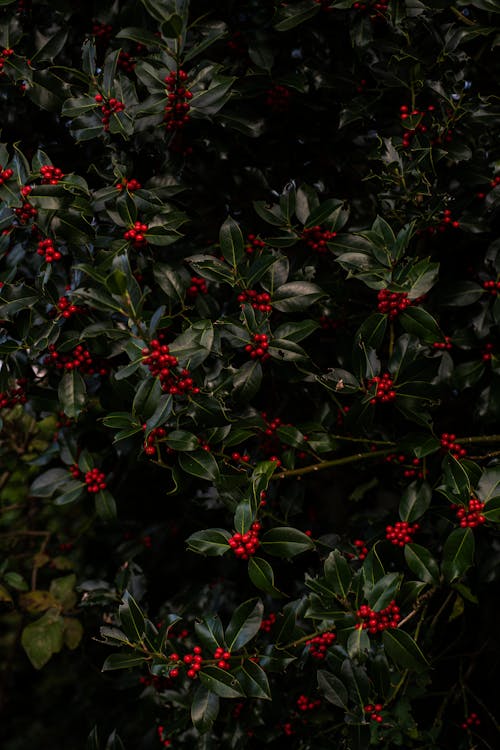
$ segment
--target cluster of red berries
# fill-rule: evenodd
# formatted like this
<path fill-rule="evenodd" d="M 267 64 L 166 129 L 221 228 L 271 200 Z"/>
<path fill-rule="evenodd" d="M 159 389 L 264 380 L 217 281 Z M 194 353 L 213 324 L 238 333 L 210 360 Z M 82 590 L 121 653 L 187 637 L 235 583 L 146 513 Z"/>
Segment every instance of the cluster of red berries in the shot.
<path fill-rule="evenodd" d="M 356 88 L 357 93 L 360 93 L 358 94 L 364 93 L 366 87 L 368 83 L 366 79 L 360 79 L 358 84 Z"/>
<path fill-rule="evenodd" d="M 312 699 L 304 694 L 300 694 L 296 702 L 297 708 L 300 712 L 305 712 L 313 710 L 321 706 L 321 699 Z"/>
<path fill-rule="evenodd" d="M 102 116 L 102 123 L 105 131 L 109 131 L 109 124 L 111 115 L 125 110 L 125 104 L 116 98 L 111 98 L 106 102 L 101 94 L 97 94 L 94 98 L 98 104 L 102 104 L 101 108 Z"/>
<path fill-rule="evenodd" d="M 203 660 L 202 655 L 202 649 L 198 646 L 194 646 L 192 652 L 187 654 L 182 658 L 176 653 L 172 653 L 169 657 L 170 661 L 174 663 L 182 661 L 187 668 L 186 675 L 191 679 L 196 679 L 198 673 L 201 669 Z M 170 670 L 169 675 L 172 678 L 176 678 L 179 674 L 179 669 L 176 667 Z"/>
<path fill-rule="evenodd" d="M 412 541 L 414 535 L 420 528 L 418 523 L 411 524 L 405 521 L 396 521 L 394 526 L 390 525 L 386 526 L 386 539 L 396 546 L 403 547 Z"/>
<path fill-rule="evenodd" d="M 49 238 L 39 240 L 37 248 L 37 254 L 44 257 L 45 262 L 50 263 L 60 260 L 62 257 L 62 255 L 56 248 L 53 240 Z"/>
<path fill-rule="evenodd" d="M 442 213 L 442 217 L 438 226 L 438 231 L 442 231 L 441 232 L 450 227 L 455 228 L 459 228 L 460 225 L 458 221 L 453 219 L 451 209 L 444 209 Z"/>
<path fill-rule="evenodd" d="M 120 69 L 127 73 L 132 73 L 135 68 L 137 63 L 135 59 L 131 54 L 125 51 L 121 50 L 119 54 L 118 60 L 117 64 Z"/>
<path fill-rule="evenodd" d="M 164 747 L 170 747 L 171 745 L 171 740 L 168 739 L 165 733 L 166 731 L 164 726 L 160 724 L 157 728 L 157 735 L 159 740 Z"/>
<path fill-rule="evenodd" d="M 265 435 L 270 437 L 274 435 L 279 427 L 283 425 L 281 418 L 277 417 L 269 419 L 267 412 L 261 412 L 261 416 L 264 420 L 266 424 L 264 431 Z"/>
<path fill-rule="evenodd" d="M 276 84 L 267 90 L 265 103 L 274 113 L 282 113 L 288 111 L 290 103 L 290 92 L 288 88 L 280 84 Z"/>
<path fill-rule="evenodd" d="M 124 178 L 123 181 L 116 184 L 116 189 L 119 191 L 127 190 L 129 192 L 133 192 L 142 188 L 142 186 L 140 182 L 134 178 L 128 179 Z"/>
<path fill-rule="evenodd" d="M 458 460 L 459 459 L 464 457 L 467 453 L 466 449 L 456 442 L 456 435 L 448 433 L 442 433 L 440 440 L 442 449 L 450 451 L 451 455 Z"/>
<path fill-rule="evenodd" d="M 57 370 L 64 370 L 66 371 L 77 370 L 82 373 L 92 375 L 97 373 L 101 375 L 107 375 L 109 371 L 107 367 L 104 363 L 97 363 L 84 345 L 78 345 L 69 353 L 62 353 L 57 351 L 54 345 L 49 345 L 49 353 L 45 358 L 45 364 L 55 366 Z"/>
<path fill-rule="evenodd" d="M 328 315 L 324 314 L 319 317 L 319 321 L 321 328 L 325 331 L 334 331 L 338 329 L 342 325 L 342 321 L 336 320 Z"/>
<path fill-rule="evenodd" d="M 109 24 L 102 23 L 96 20 L 92 20 L 92 28 L 91 35 L 95 37 L 95 40 L 98 45 L 105 47 L 109 44 L 113 30 L 112 26 Z"/>
<path fill-rule="evenodd" d="M 12 408 L 18 404 L 24 404 L 27 402 L 27 398 L 24 386 L 27 381 L 23 378 L 16 381 L 16 384 L 7 389 L 6 391 L 0 392 L 0 409 Z"/>
<path fill-rule="evenodd" d="M 498 176 L 493 177 L 489 184 L 490 189 L 495 189 L 500 183 L 500 175 L 496 175 Z M 486 193 L 487 192 L 481 191 L 476 194 L 477 198 L 482 200 L 486 197 Z"/>
<path fill-rule="evenodd" d="M 353 3 L 353 9 L 362 11 L 373 10 L 379 11 L 381 13 L 386 13 L 388 9 L 389 0 L 378 0 L 375 2 L 368 3 L 366 2 L 357 2 Z"/>
<path fill-rule="evenodd" d="M 162 676 L 156 675 L 147 675 L 139 677 L 139 684 L 145 687 L 152 686 L 156 691 L 160 692 L 167 689 L 172 684 L 170 680 Z"/>
<path fill-rule="evenodd" d="M 427 110 L 411 109 L 406 105 L 402 105 L 400 108 L 400 118 L 402 122 L 406 121 L 409 118 L 419 118 L 417 123 L 414 128 L 406 128 L 402 138 L 402 144 L 405 149 L 409 148 L 412 140 L 416 133 L 426 133 L 428 130 L 428 126 L 422 121 L 426 114 L 434 112 L 435 108 L 434 105 L 428 105 Z"/>
<path fill-rule="evenodd" d="M 3 70 L 5 63 L 8 59 L 10 57 L 14 54 L 14 50 L 10 48 L 5 48 L 1 51 L 0 56 L 0 75 L 4 74 L 4 70 Z"/>
<path fill-rule="evenodd" d="M 193 276 L 191 278 L 191 283 L 187 291 L 187 295 L 192 299 L 196 298 L 199 294 L 206 295 L 208 292 L 208 288 L 205 279 L 201 277 Z"/>
<path fill-rule="evenodd" d="M 256 235 L 252 234 L 247 234 L 247 243 L 245 247 L 245 252 L 249 255 L 256 253 L 260 253 L 265 246 L 265 242 L 257 237 Z"/>
<path fill-rule="evenodd" d="M 74 479 L 80 479 L 81 475 L 81 473 L 78 464 L 72 464 L 68 469 L 71 475 Z"/>
<path fill-rule="evenodd" d="M 439 350 L 451 350 L 453 345 L 452 344 L 451 337 L 449 336 L 445 336 L 444 341 L 440 342 L 434 342 L 432 345 L 433 348 Z"/>
<path fill-rule="evenodd" d="M 473 712 L 469 714 L 469 715 L 461 725 L 460 725 L 462 729 L 467 730 L 474 726 L 478 726 L 481 724 L 481 720 L 479 718 L 477 713 Z"/>
<path fill-rule="evenodd" d="M 78 306 L 71 303 L 67 296 L 61 296 L 58 301 L 55 307 L 58 314 L 65 319 L 69 319 L 73 315 L 77 314 L 81 314 L 85 312 L 84 308 Z"/>
<path fill-rule="evenodd" d="M 333 644 L 336 639 L 336 634 L 330 631 L 317 635 L 306 641 L 306 646 L 308 646 L 310 655 L 317 660 L 324 660 L 326 657 L 326 653 L 329 647 Z"/>
<path fill-rule="evenodd" d="M 178 365 L 178 358 L 169 354 L 169 349 L 168 345 L 162 344 L 159 339 L 155 339 L 150 342 L 150 347 L 146 347 L 142 350 L 144 364 L 148 367 L 152 375 L 159 378 L 161 384 L 162 390 L 173 395 L 182 395 L 190 393 L 197 394 L 201 390 L 194 386 L 194 382 L 190 375 L 189 369 L 182 369 L 179 374 L 172 372 L 172 368 Z"/>
<path fill-rule="evenodd" d="M 418 458 L 413 458 L 406 456 L 403 454 L 390 454 L 383 459 L 387 463 L 394 464 L 402 467 L 404 466 L 403 474 L 404 478 L 412 478 L 414 477 L 423 478 L 423 473 L 421 469 L 421 460 Z"/>
<path fill-rule="evenodd" d="M 360 561 L 363 561 L 367 556 L 369 551 L 365 541 L 360 539 L 355 539 L 353 544 L 357 551 L 357 556 Z"/>
<path fill-rule="evenodd" d="M 486 343 L 484 347 L 484 349 L 481 356 L 483 362 L 490 362 L 492 358 L 493 354 L 492 354 L 494 347 L 495 346 L 491 343 Z"/>
<path fill-rule="evenodd" d="M 97 468 L 93 468 L 85 473 L 84 480 L 87 486 L 87 491 L 92 494 L 98 493 L 100 491 L 106 489 L 107 485 L 105 479 L 105 474 Z"/>
<path fill-rule="evenodd" d="M 152 456 L 156 455 L 157 448 L 156 445 L 157 440 L 166 437 L 166 432 L 165 428 L 161 427 L 157 427 L 152 430 L 144 441 L 144 451 L 147 455 Z M 145 431 L 148 425 L 144 424 L 143 423 L 142 428 Z"/>
<path fill-rule="evenodd" d="M 250 459 L 250 458 L 249 454 L 243 453 L 245 454 L 241 454 L 238 452 L 234 452 L 231 454 L 231 458 L 234 462 L 238 463 L 241 462 L 245 463 L 249 463 Z"/>
<path fill-rule="evenodd" d="M 260 626 L 260 630 L 266 633 L 270 633 L 275 623 L 277 618 L 275 613 L 270 613 L 268 617 L 263 619 Z"/>
<path fill-rule="evenodd" d="M 327 243 L 336 237 L 337 233 L 325 229 L 318 225 L 308 228 L 304 228 L 301 234 L 301 237 L 311 249 L 321 254 L 327 253 Z"/>
<path fill-rule="evenodd" d="M 135 249 L 140 249 L 147 245 L 147 239 L 144 234 L 148 231 L 148 225 L 137 220 L 132 227 L 126 231 L 123 236 L 125 240 L 131 242 Z"/>
<path fill-rule="evenodd" d="M 427 227 L 427 233 L 431 234 L 435 234 L 437 230 L 437 232 L 444 232 L 450 228 L 458 229 L 460 227 L 460 223 L 456 220 L 453 219 L 451 209 L 444 209 L 441 217 L 439 223 L 435 226 L 431 226 Z"/>
<path fill-rule="evenodd" d="M 27 224 L 30 219 L 35 219 L 38 213 L 37 209 L 28 202 L 26 200 L 21 207 L 14 208 L 14 211 L 18 219 L 21 224 Z"/>
<path fill-rule="evenodd" d="M 249 343 L 244 347 L 246 352 L 249 354 L 252 359 L 259 359 L 263 362 L 269 359 L 270 355 L 267 351 L 269 347 L 269 340 L 267 334 L 253 334 L 252 339 L 253 343 Z"/>
<path fill-rule="evenodd" d="M 391 628 L 397 628 L 400 620 L 400 610 L 393 599 L 387 607 L 377 612 L 367 605 L 361 605 L 356 614 L 361 621 L 354 626 L 358 629 L 366 629 L 371 634 L 375 634 Z"/>
<path fill-rule="evenodd" d="M 491 295 L 496 296 L 500 291 L 500 281 L 487 280 L 482 283 L 483 288 L 491 294 Z"/>
<path fill-rule="evenodd" d="M 383 289 L 378 292 L 378 311 L 383 314 L 387 314 L 390 320 L 394 320 L 399 314 L 412 304 L 406 292 L 392 292 L 387 289 Z"/>
<path fill-rule="evenodd" d="M 456 516 L 459 521 L 460 527 L 465 528 L 473 528 L 485 523 L 486 518 L 483 514 L 485 503 L 476 498 L 472 497 L 470 499 L 467 507 L 457 505 L 453 503 L 452 508 L 456 510 Z"/>
<path fill-rule="evenodd" d="M 189 101 L 192 97 L 192 93 L 186 87 L 185 83 L 188 77 L 186 72 L 179 69 L 165 77 L 165 81 L 168 94 L 168 103 L 165 108 L 164 121 L 168 131 L 178 130 L 184 127 L 190 119 L 189 112 L 190 106 Z"/>
<path fill-rule="evenodd" d="M 314 0 L 315 3 L 319 5 L 322 11 L 329 12 L 333 10 L 331 6 L 331 0 Z"/>
<path fill-rule="evenodd" d="M 231 653 L 223 648 L 218 646 L 214 653 L 214 659 L 218 659 L 217 666 L 221 669 L 226 670 L 230 670 L 230 664 L 229 660 L 231 657 Z"/>
<path fill-rule="evenodd" d="M 374 405 L 378 402 L 383 403 L 387 403 L 393 401 L 396 397 L 396 392 L 393 386 L 393 381 L 388 373 L 384 373 L 380 376 L 376 376 L 368 381 L 368 388 L 374 388 L 374 392 L 370 400 L 370 404 Z"/>
<path fill-rule="evenodd" d="M 248 532 L 242 534 L 237 532 L 227 541 L 233 551 L 236 557 L 245 560 L 254 555 L 259 545 L 259 532 L 261 529 L 261 524 L 258 522 L 253 522 Z"/>
<path fill-rule="evenodd" d="M 65 176 L 61 169 L 57 167 L 50 165 L 45 165 L 40 167 L 41 184 L 46 184 L 57 185 L 61 179 Z"/>
<path fill-rule="evenodd" d="M 264 313 L 268 313 L 272 312 L 271 297 L 267 292 L 259 293 L 254 290 L 251 289 L 242 291 L 237 298 L 242 307 L 245 304 L 249 304 L 256 310 Z"/>
<path fill-rule="evenodd" d="M 4 169 L 0 165 L 0 185 L 3 185 L 5 181 L 9 179 L 13 176 L 13 172 L 12 168 Z"/>
<path fill-rule="evenodd" d="M 369 718 L 373 721 L 380 723 L 384 720 L 380 712 L 383 710 L 383 705 L 378 703 L 376 704 L 367 704 L 364 708 L 364 713 L 369 714 Z"/>

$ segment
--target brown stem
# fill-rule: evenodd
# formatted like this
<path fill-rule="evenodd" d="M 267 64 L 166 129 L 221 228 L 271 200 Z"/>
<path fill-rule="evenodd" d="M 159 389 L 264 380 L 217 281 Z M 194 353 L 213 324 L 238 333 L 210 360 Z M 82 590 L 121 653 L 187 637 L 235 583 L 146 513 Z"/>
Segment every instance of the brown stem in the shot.
<path fill-rule="evenodd" d="M 378 458 L 389 454 L 392 449 L 384 449 L 386 450 L 373 451 L 355 454 L 348 456 L 325 461 L 319 463 L 296 469 L 282 471 L 272 478 L 281 479 L 296 477 L 301 477 L 302 475 L 312 473 L 339 466 L 357 462 L 372 458 Z"/>

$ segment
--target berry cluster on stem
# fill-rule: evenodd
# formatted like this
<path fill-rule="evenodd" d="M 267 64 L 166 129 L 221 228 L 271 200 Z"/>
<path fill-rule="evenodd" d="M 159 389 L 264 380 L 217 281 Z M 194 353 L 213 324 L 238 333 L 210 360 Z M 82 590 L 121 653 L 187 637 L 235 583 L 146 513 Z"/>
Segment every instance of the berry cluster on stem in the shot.
<path fill-rule="evenodd" d="M 245 347 L 245 351 L 249 354 L 252 359 L 259 359 L 263 362 L 269 359 L 270 355 L 267 351 L 269 347 L 269 340 L 267 334 L 253 334 L 252 339 L 252 343 L 247 344 Z"/>
<path fill-rule="evenodd" d="M 388 315 L 389 320 L 393 320 L 410 305 L 413 303 L 408 297 L 407 292 L 392 292 L 387 289 L 383 289 L 378 292 L 378 310 L 380 313 Z"/>
<path fill-rule="evenodd" d="M 85 473 L 84 480 L 87 486 L 86 488 L 89 493 L 93 494 L 97 493 L 102 490 L 106 489 L 107 485 L 105 479 L 105 474 L 97 468 L 93 468 Z"/>
<path fill-rule="evenodd" d="M 290 103 L 290 92 L 288 88 L 280 84 L 276 84 L 267 90 L 265 103 L 274 113 L 283 113 L 288 111 Z"/>
<path fill-rule="evenodd" d="M 8 60 L 14 53 L 14 50 L 11 48 L 4 48 L 0 53 L 0 75 L 5 74 L 4 67 L 5 64 Z"/>
<path fill-rule="evenodd" d="M 390 525 L 386 526 L 386 539 L 396 546 L 403 547 L 412 541 L 414 535 L 420 528 L 418 523 L 411 524 L 405 521 L 396 521 L 394 526 Z"/>
<path fill-rule="evenodd" d="M 465 457 L 467 453 L 466 449 L 456 442 L 456 435 L 449 433 L 442 433 L 440 440 L 442 449 L 449 451 L 454 458 L 459 459 Z"/>
<path fill-rule="evenodd" d="M 373 721 L 380 724 L 383 720 L 381 713 L 383 709 L 383 704 L 376 703 L 378 704 L 368 704 L 364 707 L 364 711 L 369 717 Z"/>
<path fill-rule="evenodd" d="M 231 653 L 223 648 L 218 646 L 214 653 L 214 659 L 218 660 L 216 665 L 221 669 L 226 670 L 230 670 L 230 663 L 229 661 L 231 657 Z"/>
<path fill-rule="evenodd" d="M 261 528 L 261 524 L 258 522 L 253 522 L 248 532 L 242 534 L 237 532 L 227 541 L 237 558 L 247 560 L 254 555 L 259 545 L 259 532 Z"/>
<path fill-rule="evenodd" d="M 50 165 L 45 165 L 40 167 L 41 184 L 57 185 L 61 179 L 63 179 L 65 175 L 60 168 Z"/>
<path fill-rule="evenodd" d="M 385 609 L 376 612 L 367 605 L 361 605 L 356 614 L 361 621 L 354 626 L 358 629 L 366 629 L 368 633 L 373 635 L 384 630 L 392 628 L 397 628 L 400 620 L 400 610 L 393 599 Z"/>
<path fill-rule="evenodd" d="M 277 618 L 275 613 L 270 613 L 267 617 L 262 619 L 260 627 L 260 631 L 261 630 L 266 633 L 270 633 L 275 623 Z"/>
<path fill-rule="evenodd" d="M 27 402 L 27 398 L 25 388 L 26 379 L 18 379 L 14 385 L 13 385 L 5 391 L 0 392 L 0 409 L 4 409 L 6 408 L 11 409 L 18 404 L 24 404 Z"/>
<path fill-rule="evenodd" d="M 321 706 L 321 699 L 313 699 L 301 693 L 296 701 L 297 709 L 302 712 L 307 712 L 315 709 Z"/>
<path fill-rule="evenodd" d="M 471 497 L 467 506 L 453 504 L 452 507 L 456 512 L 456 516 L 459 522 L 460 527 L 465 528 L 473 528 L 485 523 L 486 518 L 483 514 L 485 503 L 474 497 Z"/>
<path fill-rule="evenodd" d="M 365 541 L 360 539 L 355 539 L 353 544 L 357 551 L 357 556 L 360 561 L 363 561 L 367 556 L 369 551 Z"/>
<path fill-rule="evenodd" d="M 180 69 L 172 73 L 164 78 L 166 85 L 168 102 L 165 108 L 164 120 L 167 131 L 173 131 L 181 129 L 189 122 L 190 118 L 188 113 L 190 108 L 189 100 L 192 98 L 192 94 L 186 86 L 186 81 L 188 77 L 186 72 Z"/>
<path fill-rule="evenodd" d="M 268 313 L 272 312 L 271 297 L 267 292 L 259 293 L 255 290 L 249 289 L 248 290 L 244 290 L 238 295 L 237 299 L 241 306 L 245 304 L 250 304 L 253 309 L 264 313 Z"/>
<path fill-rule="evenodd" d="M 414 477 L 423 478 L 423 473 L 420 468 L 422 463 L 420 458 L 412 458 L 403 454 L 389 454 L 384 459 L 385 462 L 390 464 L 400 466 L 402 469 L 404 466 L 403 474 L 404 478 L 412 478 Z"/>
<path fill-rule="evenodd" d="M 107 375 L 109 371 L 104 362 L 97 362 L 92 356 L 89 350 L 83 345 L 77 345 L 72 352 L 64 353 L 58 352 L 54 345 L 49 345 L 49 353 L 45 358 L 44 362 L 48 365 L 53 365 L 58 370 L 62 370 L 66 371 L 77 370 L 83 374 L 93 375 L 94 374 Z"/>
<path fill-rule="evenodd" d="M 321 254 L 325 254 L 328 250 L 327 243 L 336 237 L 337 233 L 325 229 L 319 225 L 302 229 L 301 237 L 311 249 Z"/>
<path fill-rule="evenodd" d="M 466 718 L 464 722 L 460 725 L 461 729 L 468 730 L 472 728 L 472 726 L 478 726 L 482 723 L 476 712 L 471 712 Z"/>
<path fill-rule="evenodd" d="M 132 244 L 134 248 L 139 249 L 144 248 L 147 244 L 147 239 L 145 236 L 148 230 L 148 225 L 139 221 L 136 221 L 133 226 L 128 229 L 123 235 L 124 239 L 128 241 Z"/>
<path fill-rule="evenodd" d="M 453 345 L 452 344 L 451 337 L 449 336 L 445 336 L 444 341 L 440 342 L 434 342 L 432 345 L 433 348 L 437 350 L 451 350 Z"/>
<path fill-rule="evenodd" d="M 13 171 L 11 168 L 5 169 L 4 170 L 0 164 L 0 186 L 2 185 L 13 176 Z"/>
<path fill-rule="evenodd" d="M 393 386 L 393 381 L 388 373 L 384 373 L 380 376 L 376 376 L 369 380 L 367 385 L 369 389 L 375 389 L 369 402 L 374 406 L 377 402 L 384 403 L 392 402 L 396 397 L 396 392 Z"/>
<path fill-rule="evenodd" d="M 317 635 L 306 641 L 306 646 L 308 647 L 310 655 L 315 659 L 320 661 L 325 659 L 328 648 L 333 644 L 336 639 L 336 634 L 330 631 Z"/>
<path fill-rule="evenodd" d="M 44 257 L 45 262 L 50 263 L 60 260 L 62 257 L 62 255 L 56 248 L 53 240 L 49 238 L 46 238 L 39 241 L 37 247 L 37 254 Z"/>
<path fill-rule="evenodd" d="M 122 181 L 116 184 L 116 188 L 119 192 L 125 190 L 129 192 L 133 192 L 142 188 L 142 184 L 134 178 L 129 179 L 125 178 Z"/>
<path fill-rule="evenodd" d="M 101 94 L 97 94 L 94 98 L 97 103 L 101 104 L 102 120 L 103 127 L 106 132 L 109 131 L 109 123 L 112 114 L 116 114 L 125 110 L 125 104 L 116 98 L 110 98 L 106 102 Z"/>
<path fill-rule="evenodd" d="M 158 449 L 157 446 L 157 442 L 158 440 L 166 437 L 166 432 L 165 428 L 161 427 L 157 427 L 152 430 L 144 441 L 144 451 L 146 455 L 151 456 L 156 455 Z M 143 423 L 142 428 L 144 431 L 147 429 L 147 425 Z"/>
<path fill-rule="evenodd" d="M 491 280 L 487 280 L 482 283 L 483 288 L 493 296 L 497 296 L 500 291 L 500 281 Z"/>
<path fill-rule="evenodd" d="M 265 242 L 253 234 L 247 234 L 247 243 L 245 246 L 245 251 L 248 255 L 252 255 L 255 253 L 260 253 L 265 246 Z"/>
<path fill-rule="evenodd" d="M 61 296 L 56 304 L 55 308 L 60 317 L 67 319 L 71 317 L 76 314 L 81 314 L 85 312 L 84 308 L 73 304 L 70 301 L 67 296 Z"/>
<path fill-rule="evenodd" d="M 178 373 L 173 372 L 171 368 L 177 368 L 178 364 L 178 358 L 169 354 L 169 347 L 158 339 L 153 339 L 148 347 L 143 348 L 142 352 L 144 364 L 148 367 L 152 375 L 159 378 L 161 384 L 162 390 L 173 395 L 184 395 L 189 393 L 198 394 L 200 389 L 194 386 L 194 382 L 190 375 L 189 370 L 183 369 Z"/>
<path fill-rule="evenodd" d="M 196 298 L 199 294 L 206 295 L 208 292 L 208 288 L 205 279 L 201 277 L 192 276 L 190 281 L 190 285 L 187 291 L 187 295 L 192 299 Z"/>

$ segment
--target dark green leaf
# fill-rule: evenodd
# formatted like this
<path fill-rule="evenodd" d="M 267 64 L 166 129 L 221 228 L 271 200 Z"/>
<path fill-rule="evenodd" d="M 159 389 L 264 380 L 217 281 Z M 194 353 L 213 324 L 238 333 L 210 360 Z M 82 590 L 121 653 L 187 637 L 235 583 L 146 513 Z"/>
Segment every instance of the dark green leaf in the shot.
<path fill-rule="evenodd" d="M 442 571 L 446 581 L 451 582 L 460 577 L 472 566 L 474 559 L 474 551 L 475 545 L 473 532 L 471 528 L 457 528 L 449 535 L 444 544 L 443 553 Z"/>
<path fill-rule="evenodd" d="M 225 634 L 226 643 L 229 651 L 237 651 L 254 637 L 259 631 L 263 615 L 263 605 L 260 599 L 251 599 L 238 606 L 233 613 Z"/>
<path fill-rule="evenodd" d="M 388 657 L 398 666 L 418 672 L 422 672 L 427 668 L 428 664 L 426 659 L 419 647 L 412 637 L 406 632 L 400 629 L 386 629 L 382 634 L 383 644 Z"/>

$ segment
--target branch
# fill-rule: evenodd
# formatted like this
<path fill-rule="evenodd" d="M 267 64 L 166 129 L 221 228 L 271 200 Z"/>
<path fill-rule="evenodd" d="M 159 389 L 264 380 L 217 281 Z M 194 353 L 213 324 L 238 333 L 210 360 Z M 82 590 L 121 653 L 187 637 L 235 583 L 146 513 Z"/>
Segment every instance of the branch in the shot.
<path fill-rule="evenodd" d="M 338 466 L 354 463 L 372 458 L 377 458 L 388 455 L 392 449 L 384 449 L 386 450 L 373 451 L 355 454 L 348 456 L 321 462 L 296 469 L 282 471 L 273 478 L 280 479 L 295 477 L 301 477 L 302 475 L 320 471 Z"/>

